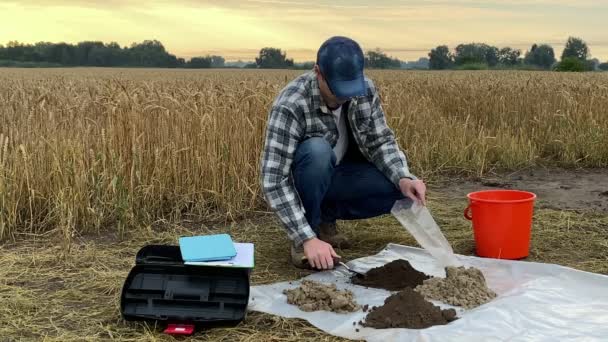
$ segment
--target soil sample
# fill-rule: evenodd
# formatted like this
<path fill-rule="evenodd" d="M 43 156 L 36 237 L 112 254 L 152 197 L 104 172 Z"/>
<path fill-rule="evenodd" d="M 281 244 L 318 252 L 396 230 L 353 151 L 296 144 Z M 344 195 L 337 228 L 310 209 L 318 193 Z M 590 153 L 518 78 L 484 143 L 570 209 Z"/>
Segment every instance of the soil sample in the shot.
<path fill-rule="evenodd" d="M 410 288 L 407 288 L 388 297 L 385 301 L 383 306 L 373 308 L 367 316 L 362 324 L 363 326 L 381 329 L 386 328 L 400 328 L 421 329 L 436 325 L 444 325 L 457 319 L 455 309 L 442 310 L 424 299 L 421 295 Z"/>
<path fill-rule="evenodd" d="M 303 280 L 300 287 L 289 290 L 284 290 L 283 293 L 287 295 L 287 303 L 296 305 L 303 311 L 309 312 L 322 310 L 341 313 L 358 311 L 359 306 L 354 299 L 352 291 L 346 290 L 338 290 L 335 284 L 328 285 L 313 281 L 307 280 Z"/>
<path fill-rule="evenodd" d="M 395 291 L 403 289 L 407 287 L 415 288 L 417 286 L 423 284 L 423 281 L 430 278 L 430 277 L 412 267 L 408 260 L 398 259 L 379 267 L 371 269 L 364 276 L 356 275 L 351 278 L 352 283 L 368 287 L 385 289 L 391 291 Z"/>
<path fill-rule="evenodd" d="M 495 293 L 487 287 L 486 281 L 481 271 L 475 268 L 470 268 L 460 267 L 446 267 L 446 278 L 435 278 L 424 281 L 423 285 L 418 286 L 415 290 L 430 300 L 435 300 L 469 309 L 476 307 L 489 301 L 496 297 Z"/>

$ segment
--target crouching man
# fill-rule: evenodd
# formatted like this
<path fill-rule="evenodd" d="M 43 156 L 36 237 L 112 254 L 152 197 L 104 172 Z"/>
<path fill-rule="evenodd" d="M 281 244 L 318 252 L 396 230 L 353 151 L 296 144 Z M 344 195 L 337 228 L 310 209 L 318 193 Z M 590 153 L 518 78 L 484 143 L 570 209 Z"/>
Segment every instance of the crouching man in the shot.
<path fill-rule="evenodd" d="M 392 130 L 388 127 L 378 94 L 373 82 L 364 75 L 364 55 L 359 45 L 347 37 L 331 37 L 319 47 L 315 69 L 294 79 L 279 93 L 270 110 L 261 166 L 261 179 L 264 196 L 283 224 L 291 241 L 291 262 L 301 268 L 332 269 L 338 256 L 333 248 L 348 248 L 351 244 L 337 229 L 335 220 L 353 220 L 374 217 L 388 213 L 397 199 L 406 199 L 424 204 L 426 188 L 424 183 L 409 172 L 406 157 L 397 144 Z"/>

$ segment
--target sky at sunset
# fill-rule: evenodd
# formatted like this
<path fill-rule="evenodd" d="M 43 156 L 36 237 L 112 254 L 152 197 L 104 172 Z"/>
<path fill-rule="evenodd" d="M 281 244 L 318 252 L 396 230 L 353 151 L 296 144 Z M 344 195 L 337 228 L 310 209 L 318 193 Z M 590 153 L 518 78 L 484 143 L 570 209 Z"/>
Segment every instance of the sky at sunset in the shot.
<path fill-rule="evenodd" d="M 218 0 L 207 1 L 185 0 L 146 1 L 142 0 L 57 0 L 0 0 L 0 45 L 12 40 L 30 43 L 41 41 L 76 43 L 85 40 L 116 41 L 122 46 L 148 39 L 159 39 L 169 52 L 185 58 L 208 54 L 221 54 L 228 60 L 253 60 L 260 48 L 267 46 L 279 47 L 297 61 L 313 60 L 316 50 L 325 39 L 333 35 L 347 35 L 358 41 L 365 50 L 377 48 L 403 60 L 413 60 L 426 55 L 431 48 L 445 43 L 452 49 L 460 42 L 484 42 L 502 47 L 507 45 L 525 50 L 534 42 L 552 44 L 559 56 L 568 35 L 581 37 L 589 44 L 592 56 L 604 61 L 608 60 L 608 0 L 495 0 L 483 1 L 469 0 L 353 1 L 256 0 L 252 1 Z"/>

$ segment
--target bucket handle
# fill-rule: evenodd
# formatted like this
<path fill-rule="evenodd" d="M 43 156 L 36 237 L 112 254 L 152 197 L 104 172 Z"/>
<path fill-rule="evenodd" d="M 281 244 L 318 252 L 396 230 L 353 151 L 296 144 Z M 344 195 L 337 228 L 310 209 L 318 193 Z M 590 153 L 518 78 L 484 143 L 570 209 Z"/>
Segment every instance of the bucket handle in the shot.
<path fill-rule="evenodd" d="M 464 211 L 464 217 L 469 220 L 471 220 L 473 219 L 472 214 L 471 207 L 470 205 L 466 207 Z"/>

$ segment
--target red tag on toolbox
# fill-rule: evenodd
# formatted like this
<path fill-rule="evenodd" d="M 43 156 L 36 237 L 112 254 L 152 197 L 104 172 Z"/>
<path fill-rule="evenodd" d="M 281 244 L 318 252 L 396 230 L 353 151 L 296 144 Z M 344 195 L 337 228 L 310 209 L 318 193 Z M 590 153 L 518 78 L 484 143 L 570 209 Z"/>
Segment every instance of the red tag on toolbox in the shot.
<path fill-rule="evenodd" d="M 194 330 L 194 325 L 174 324 L 169 324 L 165 330 L 164 329 L 164 333 L 172 335 L 189 335 L 193 334 Z"/>

